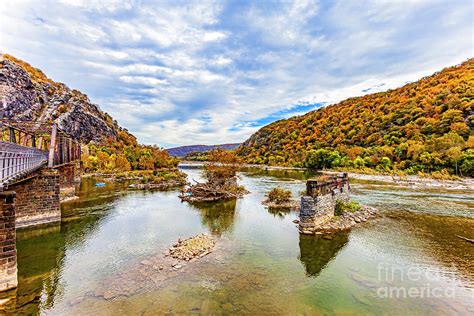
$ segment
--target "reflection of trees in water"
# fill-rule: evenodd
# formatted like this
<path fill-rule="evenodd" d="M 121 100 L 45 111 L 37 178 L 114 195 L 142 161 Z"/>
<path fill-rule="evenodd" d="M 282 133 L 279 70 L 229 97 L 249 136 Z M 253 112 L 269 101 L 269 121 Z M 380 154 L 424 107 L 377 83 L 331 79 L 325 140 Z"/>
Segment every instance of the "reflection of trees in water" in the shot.
<path fill-rule="evenodd" d="M 108 182 L 105 187 L 96 187 L 95 184 L 101 181 L 91 178 L 84 178 L 77 189 L 76 194 L 80 199 L 67 202 L 61 205 L 62 218 L 79 218 L 92 212 L 101 211 L 106 208 L 110 208 L 112 203 L 120 196 L 122 196 L 127 193 L 126 189 L 129 183 Z"/>
<path fill-rule="evenodd" d="M 257 176 L 259 177 L 263 176 L 279 178 L 284 178 L 296 180 L 306 180 L 310 178 L 315 176 L 317 173 L 307 170 L 303 170 L 281 169 L 270 169 L 262 167 L 243 167 L 238 170 L 244 172 L 248 172 L 247 176 Z"/>
<path fill-rule="evenodd" d="M 328 240 L 318 236 L 313 236 L 300 234 L 300 239 L 299 243 L 300 249 L 300 254 L 299 258 L 304 266 L 308 276 L 317 276 L 333 258 L 335 258 L 338 252 L 345 246 L 348 241 L 348 233 L 340 233 L 333 236 L 333 239 Z"/>
<path fill-rule="evenodd" d="M 232 200 L 219 202 L 205 202 L 195 203 L 189 204 L 193 207 L 198 211 L 201 217 L 201 220 L 204 225 L 208 226 L 211 233 L 216 235 L 220 235 L 224 232 L 232 230 L 234 222 L 235 217 L 236 199 Z"/>
<path fill-rule="evenodd" d="M 7 297 L 12 299 L 6 308 L 7 313 L 22 314 L 39 314 L 41 310 L 50 309 L 62 294 L 64 290 L 61 282 L 66 250 L 82 245 L 90 235 L 100 228 L 102 222 L 106 219 L 110 208 L 106 205 L 119 197 L 115 195 L 109 195 L 105 198 L 91 200 L 79 201 L 75 203 L 81 216 L 68 217 L 60 223 L 23 229 L 17 231 L 18 286 L 16 290 L 4 294 L 1 298 Z"/>
<path fill-rule="evenodd" d="M 290 208 L 283 208 L 267 207 L 267 209 L 268 213 L 274 215 L 272 216 L 280 218 L 282 219 L 284 218 L 292 212 L 292 209 Z"/>

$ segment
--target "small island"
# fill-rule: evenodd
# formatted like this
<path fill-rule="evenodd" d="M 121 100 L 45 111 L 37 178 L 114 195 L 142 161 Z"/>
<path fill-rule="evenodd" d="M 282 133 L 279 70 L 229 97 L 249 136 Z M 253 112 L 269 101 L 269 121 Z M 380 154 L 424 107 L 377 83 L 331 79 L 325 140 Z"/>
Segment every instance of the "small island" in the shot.
<path fill-rule="evenodd" d="M 205 165 L 204 170 L 204 176 L 207 182 L 201 183 L 197 182 L 185 188 L 180 196 L 182 201 L 195 202 L 205 202 L 240 198 L 248 192 L 243 186 L 238 185 L 237 180 L 237 171 L 241 160 L 231 151 L 218 149 L 210 152 L 209 157 L 209 164 Z"/>
<path fill-rule="evenodd" d="M 279 187 L 275 187 L 267 195 L 267 199 L 261 202 L 262 204 L 271 208 L 277 208 L 298 209 L 299 207 L 298 201 L 294 200 L 292 197 L 291 191 Z"/>

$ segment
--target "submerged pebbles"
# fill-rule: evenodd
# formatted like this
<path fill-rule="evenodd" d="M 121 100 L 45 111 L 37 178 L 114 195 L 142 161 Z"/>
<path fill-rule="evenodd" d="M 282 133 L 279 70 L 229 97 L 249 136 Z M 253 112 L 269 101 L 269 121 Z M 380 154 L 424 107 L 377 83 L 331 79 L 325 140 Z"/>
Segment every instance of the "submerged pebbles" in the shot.
<path fill-rule="evenodd" d="M 151 289 L 155 289 L 163 286 L 179 275 L 193 273 L 198 267 L 209 262 L 209 258 L 202 258 L 212 252 L 217 242 L 206 234 L 200 234 L 183 240 L 179 239 L 177 243 L 170 247 L 166 253 L 161 252 L 146 258 L 136 265 L 117 273 L 104 281 L 104 283 L 99 285 L 97 289 L 91 293 L 91 296 L 110 300 L 122 296 L 130 296 Z M 218 256 L 214 256 L 211 260 L 217 260 Z M 194 261 L 200 259 L 199 262 Z"/>

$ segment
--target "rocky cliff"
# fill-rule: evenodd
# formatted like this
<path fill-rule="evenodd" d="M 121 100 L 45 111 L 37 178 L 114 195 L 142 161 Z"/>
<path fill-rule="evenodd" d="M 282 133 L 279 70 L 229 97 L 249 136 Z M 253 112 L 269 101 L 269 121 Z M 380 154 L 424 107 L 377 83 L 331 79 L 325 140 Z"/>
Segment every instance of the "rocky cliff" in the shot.
<path fill-rule="evenodd" d="M 109 137 L 116 139 L 119 131 L 125 131 L 108 114 L 101 111 L 98 106 L 90 102 L 87 96 L 79 91 L 69 88 L 64 84 L 56 82 L 50 79 L 40 70 L 10 55 L 2 54 L 0 58 L 0 118 L 50 123 L 56 122 L 60 128 L 71 136 L 80 139 L 84 144 L 93 141 L 100 141 Z"/>

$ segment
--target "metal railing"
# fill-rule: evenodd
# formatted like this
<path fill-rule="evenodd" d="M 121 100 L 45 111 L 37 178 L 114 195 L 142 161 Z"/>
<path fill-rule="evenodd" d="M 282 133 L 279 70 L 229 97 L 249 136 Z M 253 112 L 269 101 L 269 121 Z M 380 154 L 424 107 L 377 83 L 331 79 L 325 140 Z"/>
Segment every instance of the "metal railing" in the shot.
<path fill-rule="evenodd" d="M 28 147 L 2 141 L 0 141 L 0 173 L 1 177 L 0 184 L 0 190 L 1 190 L 10 183 L 12 183 L 26 176 L 30 173 L 38 169 L 47 163 L 48 159 L 48 152 L 36 148 Z"/>
<path fill-rule="evenodd" d="M 13 121 L 9 122 L 4 119 L 0 119 L 0 191 L 31 173 L 46 164 L 50 168 L 55 168 L 60 166 L 80 159 L 81 153 L 80 143 L 76 140 L 74 140 L 58 128 L 56 124 L 21 121 Z"/>

